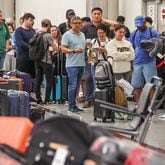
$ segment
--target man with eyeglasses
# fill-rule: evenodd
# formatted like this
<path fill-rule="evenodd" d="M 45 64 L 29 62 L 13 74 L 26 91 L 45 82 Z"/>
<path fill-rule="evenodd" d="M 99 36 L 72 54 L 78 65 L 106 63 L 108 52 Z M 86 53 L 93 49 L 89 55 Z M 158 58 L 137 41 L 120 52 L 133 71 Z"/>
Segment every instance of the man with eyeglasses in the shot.
<path fill-rule="evenodd" d="M 81 31 L 85 34 L 86 39 L 93 39 L 98 37 L 97 34 L 97 28 L 102 22 L 106 22 L 105 21 L 102 17 L 103 10 L 99 7 L 94 7 L 91 11 L 91 22 L 87 25 L 83 27 L 82 27 Z M 93 73 L 93 69 L 92 64 L 88 63 L 87 62 L 85 69 L 86 86 L 85 97 L 85 102 L 83 106 L 83 108 L 87 108 L 92 106 L 94 102 L 95 96 L 95 83 L 93 79 L 94 76 L 92 75 Z M 103 23 L 105 24 L 105 28 L 107 36 L 108 38 L 110 34 L 110 24 L 107 24 Z"/>
<path fill-rule="evenodd" d="M 85 36 L 80 30 L 82 23 L 81 19 L 77 16 L 73 16 L 70 21 L 71 29 L 68 31 L 62 36 L 61 47 L 62 52 L 66 54 L 66 69 L 68 77 L 69 82 L 68 87 L 68 100 L 69 106 L 68 111 L 71 112 L 76 113 L 84 110 L 78 108 L 76 105 L 76 97 L 79 89 L 80 83 L 83 73 L 85 65 L 85 47 L 86 45 Z"/>

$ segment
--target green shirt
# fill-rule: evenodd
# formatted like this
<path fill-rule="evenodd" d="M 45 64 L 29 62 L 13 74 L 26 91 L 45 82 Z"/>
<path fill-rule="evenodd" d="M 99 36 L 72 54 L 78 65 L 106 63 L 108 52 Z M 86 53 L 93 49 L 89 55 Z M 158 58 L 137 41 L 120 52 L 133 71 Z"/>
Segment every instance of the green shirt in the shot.
<path fill-rule="evenodd" d="M 0 53 L 4 53 L 6 48 L 6 39 L 7 41 L 10 37 L 10 34 L 8 28 L 7 27 L 4 23 L 0 23 Z"/>

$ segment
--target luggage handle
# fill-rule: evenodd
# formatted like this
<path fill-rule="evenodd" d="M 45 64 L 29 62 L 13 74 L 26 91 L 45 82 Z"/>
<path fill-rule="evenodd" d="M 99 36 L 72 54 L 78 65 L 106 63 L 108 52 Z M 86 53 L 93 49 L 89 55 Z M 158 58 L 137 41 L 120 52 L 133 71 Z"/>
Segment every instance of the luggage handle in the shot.
<path fill-rule="evenodd" d="M 0 84 L 8 84 L 8 81 L 0 81 Z"/>

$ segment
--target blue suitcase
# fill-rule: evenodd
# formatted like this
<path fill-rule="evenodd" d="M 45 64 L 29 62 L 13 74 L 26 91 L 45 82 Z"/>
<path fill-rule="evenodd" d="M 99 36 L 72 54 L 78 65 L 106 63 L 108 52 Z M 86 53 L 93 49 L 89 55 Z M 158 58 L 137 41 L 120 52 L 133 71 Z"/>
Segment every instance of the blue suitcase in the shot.
<path fill-rule="evenodd" d="M 55 78 L 55 101 L 56 101 L 60 102 L 62 97 L 62 95 L 61 91 L 62 87 L 61 76 L 60 75 L 56 75 Z"/>
<path fill-rule="evenodd" d="M 29 117 L 29 95 L 28 93 L 24 91 L 8 90 L 7 93 L 9 113 L 9 116 L 22 116 Z"/>

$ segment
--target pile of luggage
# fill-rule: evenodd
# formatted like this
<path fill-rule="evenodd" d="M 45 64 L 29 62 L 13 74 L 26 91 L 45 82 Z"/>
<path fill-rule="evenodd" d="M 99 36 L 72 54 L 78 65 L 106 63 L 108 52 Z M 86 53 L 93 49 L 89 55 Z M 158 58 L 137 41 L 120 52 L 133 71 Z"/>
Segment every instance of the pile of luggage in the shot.
<path fill-rule="evenodd" d="M 109 132 L 103 129 L 98 129 L 97 127 L 91 126 L 87 124 L 76 119 L 64 116 L 56 116 L 40 122 L 34 125 L 27 118 L 21 117 L 0 117 L 0 130 L 1 132 L 5 125 L 6 131 L 3 130 L 3 134 L 0 135 L 0 165 L 92 165 L 90 164 L 100 165 L 163 165 L 165 160 L 165 155 L 152 151 L 137 144 L 127 142 L 122 140 L 115 137 Z"/>

